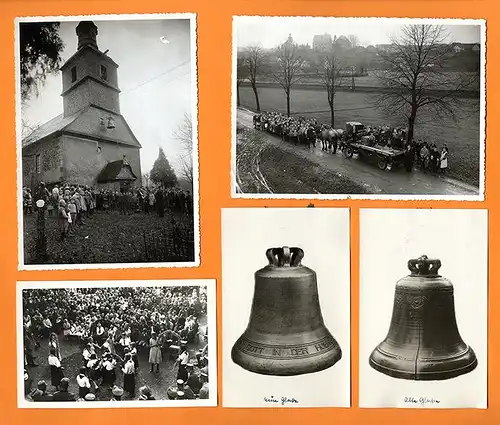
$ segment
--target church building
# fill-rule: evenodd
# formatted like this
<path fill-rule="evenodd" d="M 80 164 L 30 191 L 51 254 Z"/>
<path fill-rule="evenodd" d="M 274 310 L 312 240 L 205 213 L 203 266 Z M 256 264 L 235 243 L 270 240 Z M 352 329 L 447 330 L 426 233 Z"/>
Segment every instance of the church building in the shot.
<path fill-rule="evenodd" d="M 23 186 L 33 187 L 42 181 L 49 186 L 65 184 L 76 184 L 94 187 L 103 187 L 121 190 L 141 185 L 140 144 L 120 112 L 118 77 L 117 73 L 118 65 L 104 52 L 99 51 L 97 43 L 98 28 L 92 21 L 81 21 L 76 28 L 78 40 L 78 50 L 61 66 L 62 82 L 63 113 L 39 127 L 22 140 L 22 152 Z"/>

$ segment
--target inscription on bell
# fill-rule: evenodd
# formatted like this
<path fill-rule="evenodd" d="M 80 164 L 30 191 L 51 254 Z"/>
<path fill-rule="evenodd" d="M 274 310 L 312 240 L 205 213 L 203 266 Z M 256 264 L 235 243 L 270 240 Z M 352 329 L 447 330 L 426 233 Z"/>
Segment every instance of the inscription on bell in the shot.
<path fill-rule="evenodd" d="M 335 346 L 335 340 L 329 336 L 323 339 L 315 342 L 301 345 L 285 346 L 276 346 L 260 344 L 253 341 L 249 341 L 244 338 L 240 340 L 240 346 L 243 351 L 249 354 L 266 358 L 286 359 L 289 358 L 301 358 L 316 355 L 321 352 L 330 350 L 331 348 Z"/>

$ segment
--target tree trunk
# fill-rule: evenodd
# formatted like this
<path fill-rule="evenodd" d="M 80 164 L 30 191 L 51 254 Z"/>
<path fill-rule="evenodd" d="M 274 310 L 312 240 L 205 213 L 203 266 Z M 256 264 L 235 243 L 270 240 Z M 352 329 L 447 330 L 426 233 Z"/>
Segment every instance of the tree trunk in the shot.
<path fill-rule="evenodd" d="M 239 108 L 240 104 L 240 84 L 237 84 L 237 105 Z"/>
<path fill-rule="evenodd" d="M 286 93 L 287 112 L 287 116 L 290 117 L 290 90 L 287 90 Z"/>
<path fill-rule="evenodd" d="M 257 112 L 260 112 L 260 103 L 257 88 L 255 82 L 252 82 L 252 88 L 254 92 L 256 104 L 256 108 Z"/>
<path fill-rule="evenodd" d="M 334 121 L 335 117 L 334 106 L 334 102 L 333 101 L 329 102 L 329 103 L 331 115 L 331 125 L 334 130 L 335 127 Z"/>
<path fill-rule="evenodd" d="M 407 141 L 409 142 L 413 140 L 414 132 L 414 127 L 416 116 L 416 111 L 414 112 L 412 112 L 408 119 L 408 130 Z"/>

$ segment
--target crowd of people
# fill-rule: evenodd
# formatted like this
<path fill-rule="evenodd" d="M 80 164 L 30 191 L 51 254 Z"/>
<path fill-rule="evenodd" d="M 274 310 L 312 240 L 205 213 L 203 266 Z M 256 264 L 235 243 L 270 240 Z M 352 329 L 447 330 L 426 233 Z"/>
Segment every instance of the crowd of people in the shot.
<path fill-rule="evenodd" d="M 389 147 L 405 151 L 404 165 L 407 171 L 411 171 L 415 163 L 423 170 L 441 174 L 446 172 L 448 167 L 449 151 L 447 144 L 443 144 L 440 150 L 435 143 L 430 143 L 418 140 L 407 141 L 408 129 L 400 127 L 394 127 L 386 126 L 364 126 L 362 130 L 350 133 L 343 130 L 337 130 L 342 136 L 340 151 L 345 143 L 352 142 L 362 142 L 372 146 Z M 316 119 L 294 116 L 290 116 L 277 112 L 265 112 L 254 115 L 253 122 L 255 128 L 281 134 L 286 133 L 291 136 L 295 136 L 305 128 L 313 128 L 316 134 L 317 142 L 320 138 L 321 131 L 330 127 L 319 123 Z M 337 142 L 334 151 L 336 153 Z"/>
<path fill-rule="evenodd" d="M 23 290 L 24 361 L 25 367 L 25 397 L 31 401 L 82 401 L 134 399 L 143 400 L 166 399 L 208 399 L 208 328 L 200 328 L 199 319 L 207 314 L 206 287 L 179 286 L 175 287 L 41 289 Z M 150 374 L 158 374 L 162 365 L 170 361 L 177 370 L 164 392 L 154 394 L 150 386 L 145 385 L 136 390 L 136 378 L 139 371 L 146 367 L 139 359 L 147 357 Z M 63 365 L 65 361 L 60 344 L 61 340 L 81 351 L 81 363 L 72 370 L 65 370 Z M 37 361 L 45 358 L 50 372 L 50 382 L 41 380 L 34 384 L 31 377 L 40 366 Z M 79 390 L 71 393 L 72 385 Z"/>
<path fill-rule="evenodd" d="M 128 189 L 121 192 L 105 189 L 92 188 L 87 186 L 64 184 L 53 186 L 50 191 L 45 183 L 41 182 L 35 191 L 27 187 L 23 187 L 23 207 L 25 215 L 32 214 L 36 208 L 36 202 L 40 200 L 44 202 L 44 208 L 48 216 L 57 218 L 59 227 L 61 240 L 72 234 L 79 226 L 84 225 L 86 220 L 97 211 L 107 212 L 112 211 L 118 211 L 122 214 L 141 212 L 148 214 L 156 212 L 160 217 L 164 217 L 166 210 L 191 215 L 193 211 L 193 200 L 190 193 L 177 187 L 164 188 L 160 187 L 154 188 L 144 187 Z"/>

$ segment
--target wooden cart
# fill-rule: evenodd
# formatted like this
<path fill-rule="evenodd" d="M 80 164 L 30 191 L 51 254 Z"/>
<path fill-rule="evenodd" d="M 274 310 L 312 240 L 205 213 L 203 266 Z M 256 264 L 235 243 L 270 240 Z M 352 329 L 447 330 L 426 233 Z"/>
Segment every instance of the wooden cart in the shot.
<path fill-rule="evenodd" d="M 357 154 L 358 158 L 375 159 L 380 170 L 387 170 L 389 171 L 403 163 L 405 151 L 402 150 L 380 145 L 371 146 L 358 142 L 353 143 L 347 143 L 343 151 L 345 158 L 352 158 L 353 154 Z"/>

